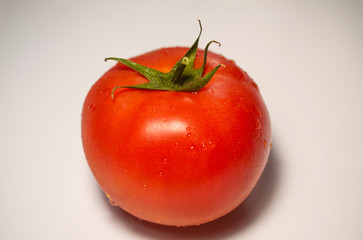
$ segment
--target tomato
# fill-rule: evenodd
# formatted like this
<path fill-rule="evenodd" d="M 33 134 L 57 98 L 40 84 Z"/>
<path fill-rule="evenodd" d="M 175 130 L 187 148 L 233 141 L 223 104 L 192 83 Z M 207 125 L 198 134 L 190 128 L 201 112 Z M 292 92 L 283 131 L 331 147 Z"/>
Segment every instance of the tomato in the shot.
<path fill-rule="evenodd" d="M 245 199 L 252 190 L 262 173 L 268 158 L 271 142 L 271 131 L 269 114 L 256 84 L 249 76 L 232 61 L 220 55 L 209 52 L 203 73 L 211 72 L 216 66 L 221 66 L 207 84 L 198 91 L 176 91 L 124 88 L 114 88 L 118 86 L 130 86 L 149 83 L 145 77 L 122 63 L 118 63 L 102 76 L 91 88 L 85 100 L 82 115 L 82 138 L 85 155 L 91 170 L 102 189 L 113 205 L 117 205 L 134 216 L 144 220 L 165 225 L 182 226 L 197 225 L 214 220 L 232 211 Z M 164 48 L 143 54 L 130 60 L 144 66 L 166 73 L 189 51 L 183 47 Z M 203 67 L 203 55 L 205 51 L 198 49 L 195 56 L 194 68 Z"/>

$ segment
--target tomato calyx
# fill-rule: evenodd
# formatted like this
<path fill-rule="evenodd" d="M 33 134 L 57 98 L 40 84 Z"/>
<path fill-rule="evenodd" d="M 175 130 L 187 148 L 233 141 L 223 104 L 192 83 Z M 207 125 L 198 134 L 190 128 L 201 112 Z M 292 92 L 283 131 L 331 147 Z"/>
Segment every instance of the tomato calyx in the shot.
<path fill-rule="evenodd" d="M 148 79 L 150 81 L 144 84 L 125 86 L 114 87 L 110 96 L 114 99 L 114 91 L 119 88 L 130 88 L 150 90 L 179 91 L 192 92 L 198 91 L 201 89 L 211 80 L 217 70 L 224 65 L 219 65 L 209 72 L 203 75 L 206 64 L 208 49 L 211 43 L 216 43 L 220 46 L 221 44 L 215 40 L 209 42 L 204 49 L 204 58 L 202 67 L 195 69 L 194 67 L 194 63 L 198 47 L 199 40 L 202 32 L 202 25 L 199 19 L 200 31 L 198 36 L 191 48 L 188 51 L 173 67 L 167 74 L 131 61 L 126 59 L 113 57 L 106 58 L 105 61 L 112 60 L 116 61 L 125 65 L 136 71 Z"/>

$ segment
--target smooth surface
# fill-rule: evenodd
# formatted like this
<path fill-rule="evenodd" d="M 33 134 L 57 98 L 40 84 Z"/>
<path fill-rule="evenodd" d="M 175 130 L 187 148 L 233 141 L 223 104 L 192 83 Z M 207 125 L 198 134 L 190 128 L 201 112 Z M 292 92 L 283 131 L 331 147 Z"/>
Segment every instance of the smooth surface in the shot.
<path fill-rule="evenodd" d="M 110 96 L 114 86 L 132 86 L 148 82 L 144 77 L 122 64 L 117 65 L 103 75 L 92 87 L 85 100 L 82 112 L 82 142 L 88 164 L 101 188 L 113 203 L 138 218 L 152 222 L 172 226 L 192 226 L 209 222 L 227 214 L 236 208 L 250 194 L 260 177 L 266 165 L 271 147 L 271 126 L 268 112 L 256 85 L 248 75 L 240 70 L 233 62 L 210 51 L 204 72 L 210 73 L 215 67 L 223 64 L 206 86 L 197 92 L 149 91 L 120 88 L 113 92 L 114 100 Z M 136 63 L 160 70 L 164 69 L 171 70 L 189 49 L 178 47 L 153 51 L 132 59 Z M 203 64 L 203 52 L 199 50 L 193 66 L 197 68 Z"/>
<path fill-rule="evenodd" d="M 0 174 L 0 240 L 23 239 L 188 239 L 332 239 L 363 239 L 363 192 L 362 183 L 363 155 L 362 151 L 363 119 L 363 5 L 361 1 L 210 1 L 187 1 L 175 3 L 157 0 L 140 2 L 124 1 L 0 1 L 0 159 L 1 163 Z M 251 195 L 236 211 L 213 223 L 191 228 L 172 228 L 141 222 L 109 204 L 97 185 L 87 165 L 82 149 L 80 131 L 80 117 L 83 101 L 90 86 L 114 63 L 102 61 L 105 57 L 114 56 L 127 58 L 165 46 L 190 46 L 199 32 L 197 18 L 202 20 L 204 29 L 200 43 L 201 47 L 214 38 L 222 43 L 221 47 L 211 46 L 211 50 L 220 53 L 233 60 L 250 74 L 258 84 L 271 115 L 273 132 L 273 147 L 269 162 L 258 186 Z"/>

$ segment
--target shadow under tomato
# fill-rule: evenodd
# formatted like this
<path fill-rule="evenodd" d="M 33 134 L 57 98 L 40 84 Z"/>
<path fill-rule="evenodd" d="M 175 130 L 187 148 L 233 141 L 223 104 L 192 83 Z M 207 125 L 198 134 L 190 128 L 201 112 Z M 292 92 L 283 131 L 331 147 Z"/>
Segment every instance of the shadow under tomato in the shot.
<path fill-rule="evenodd" d="M 146 221 L 142 221 L 127 213 L 118 207 L 114 207 L 109 204 L 108 199 L 104 197 L 105 203 L 112 212 L 114 213 L 115 219 L 132 231 L 144 238 L 149 239 L 170 239 L 174 240 L 189 239 L 208 239 L 213 240 L 226 238 L 231 235 L 236 234 L 240 234 L 245 229 L 249 228 L 261 218 L 271 202 L 278 185 L 280 166 L 276 147 L 274 145 L 271 150 L 268 162 L 260 179 L 253 191 L 248 197 L 240 206 L 230 213 L 212 222 L 197 226 L 183 227 L 179 227 L 165 226 L 152 223 Z"/>

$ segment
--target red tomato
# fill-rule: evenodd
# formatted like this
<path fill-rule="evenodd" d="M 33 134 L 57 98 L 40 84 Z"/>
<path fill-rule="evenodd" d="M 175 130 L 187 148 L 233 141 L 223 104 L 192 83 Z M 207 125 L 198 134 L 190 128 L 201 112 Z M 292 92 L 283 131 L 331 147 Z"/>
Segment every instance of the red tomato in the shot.
<path fill-rule="evenodd" d="M 223 216 L 239 206 L 252 190 L 263 171 L 269 155 L 271 140 L 271 132 L 269 115 L 258 88 L 252 79 L 232 61 L 213 53 L 209 53 L 204 72 L 208 72 L 218 65 L 223 64 L 206 86 L 197 92 L 185 92 L 118 88 L 114 93 L 114 100 L 111 96 L 112 89 L 116 86 L 141 84 L 149 82 L 146 78 L 123 64 L 118 63 L 101 77 L 92 87 L 85 99 L 82 116 L 82 137 L 85 154 L 93 174 L 111 202 L 138 218 L 160 224 L 178 226 L 196 225 L 208 222 Z M 156 50 L 131 59 L 132 61 L 163 72 L 168 72 L 174 65 L 189 49 L 181 47 Z M 202 66 L 204 50 L 198 50 L 194 64 L 196 68 Z"/>

